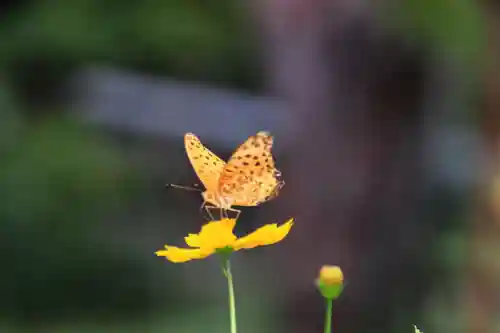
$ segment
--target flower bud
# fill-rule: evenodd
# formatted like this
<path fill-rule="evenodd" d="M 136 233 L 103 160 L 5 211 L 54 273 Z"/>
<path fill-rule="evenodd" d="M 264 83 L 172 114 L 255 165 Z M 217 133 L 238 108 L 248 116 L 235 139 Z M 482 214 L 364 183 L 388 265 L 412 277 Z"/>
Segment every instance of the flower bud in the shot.
<path fill-rule="evenodd" d="M 333 266 L 325 265 L 320 269 L 319 276 L 316 281 L 317 286 L 322 296 L 328 299 L 335 299 L 339 297 L 343 289 L 343 275 L 342 270 L 337 266 Z"/>

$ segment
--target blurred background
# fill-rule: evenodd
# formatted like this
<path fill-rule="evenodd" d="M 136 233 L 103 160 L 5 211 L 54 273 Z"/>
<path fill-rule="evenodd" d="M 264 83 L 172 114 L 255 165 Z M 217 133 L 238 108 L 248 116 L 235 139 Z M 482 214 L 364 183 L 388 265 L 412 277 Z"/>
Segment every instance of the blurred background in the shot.
<path fill-rule="evenodd" d="M 500 332 L 500 226 L 500 34 L 500 8 L 497 2 L 484 0 L 386 0 L 373 2 L 360 0 L 175 1 L 58 0 L 32 1 L 4 1 L 0 6 L 0 239 L 2 268 L 0 276 L 0 332 L 228 332 L 226 284 L 215 259 L 173 265 L 153 255 L 166 243 L 180 246 L 184 235 L 198 231 L 203 222 L 199 193 L 165 189 L 165 183 L 191 184 L 198 182 L 184 153 L 183 133 L 192 132 L 224 159 L 249 136 L 263 129 L 275 134 L 275 155 L 286 184 L 277 198 L 256 208 L 245 208 L 236 231 L 242 235 L 268 222 L 282 222 L 293 216 L 297 222 L 288 238 L 276 246 L 238 253 L 233 261 L 240 332 L 322 332 L 324 304 L 313 284 L 321 264 L 341 265 L 349 284 L 334 308 L 335 332 L 411 332 L 414 323 L 425 332 Z"/>

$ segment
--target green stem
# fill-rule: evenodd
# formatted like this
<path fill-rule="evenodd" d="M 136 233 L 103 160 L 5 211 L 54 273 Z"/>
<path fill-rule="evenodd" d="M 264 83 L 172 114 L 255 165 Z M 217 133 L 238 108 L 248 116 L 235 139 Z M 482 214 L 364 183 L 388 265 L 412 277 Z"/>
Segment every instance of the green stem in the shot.
<path fill-rule="evenodd" d="M 230 321 L 231 333 L 237 333 L 236 317 L 235 300 L 234 289 L 232 275 L 230 268 L 230 263 L 229 258 L 226 258 L 224 264 L 224 274 L 226 277 L 228 282 L 229 300 Z"/>
<path fill-rule="evenodd" d="M 331 325 L 332 321 L 332 316 L 333 300 L 332 298 L 328 298 L 326 299 L 327 303 L 326 310 L 325 324 L 324 333 L 331 333 L 332 331 Z"/>

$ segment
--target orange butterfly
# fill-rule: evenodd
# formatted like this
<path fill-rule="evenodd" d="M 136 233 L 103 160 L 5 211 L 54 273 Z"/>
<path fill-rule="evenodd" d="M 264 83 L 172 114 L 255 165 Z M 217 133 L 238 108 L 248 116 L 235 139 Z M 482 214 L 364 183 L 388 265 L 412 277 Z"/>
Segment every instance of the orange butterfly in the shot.
<path fill-rule="evenodd" d="M 202 194 L 204 201 L 203 205 L 209 214 L 211 208 L 219 208 L 221 212 L 230 211 L 236 212 L 238 217 L 241 211 L 230 207 L 235 206 L 256 206 L 275 197 L 285 183 L 278 178 L 282 175 L 275 167 L 274 161 L 271 151 L 273 143 L 273 137 L 268 133 L 262 131 L 250 137 L 237 149 L 226 163 L 204 146 L 194 134 L 188 132 L 185 136 L 185 146 L 186 152 L 195 172 L 206 189 Z"/>

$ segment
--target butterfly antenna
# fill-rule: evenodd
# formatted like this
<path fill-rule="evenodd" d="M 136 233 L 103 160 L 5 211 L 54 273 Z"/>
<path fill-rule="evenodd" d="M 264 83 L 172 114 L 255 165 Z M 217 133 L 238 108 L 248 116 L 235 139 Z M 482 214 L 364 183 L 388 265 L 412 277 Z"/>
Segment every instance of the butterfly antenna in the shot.
<path fill-rule="evenodd" d="M 179 185 L 173 184 L 166 184 L 166 188 L 174 188 L 186 190 L 191 191 L 203 192 L 203 190 L 198 186 L 200 185 L 194 184 L 192 187 L 188 186 Z"/>

